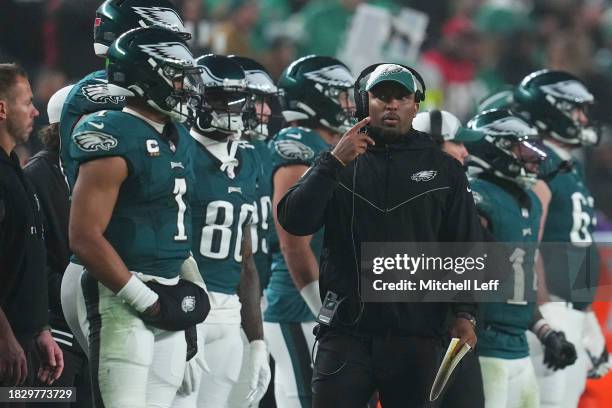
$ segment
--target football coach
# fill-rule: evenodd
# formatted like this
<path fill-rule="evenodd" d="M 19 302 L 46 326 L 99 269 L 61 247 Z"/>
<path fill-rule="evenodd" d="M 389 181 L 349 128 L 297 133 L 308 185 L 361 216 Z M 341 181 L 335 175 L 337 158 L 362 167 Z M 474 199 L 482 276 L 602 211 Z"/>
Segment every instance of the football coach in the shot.
<path fill-rule="evenodd" d="M 424 97 L 425 85 L 419 74 L 411 68 L 397 64 L 376 64 L 365 69 L 356 81 L 355 94 L 358 123 L 344 135 L 331 152 L 323 153 L 277 205 L 278 219 L 283 228 L 293 235 L 309 235 L 324 227 L 325 233 L 320 265 L 320 292 L 323 298 L 329 292 L 336 293 L 338 305 L 330 326 L 319 326 L 319 346 L 313 373 L 313 408 L 337 407 L 358 408 L 365 406 L 374 391 L 378 390 L 384 408 L 429 407 L 428 397 L 448 334 L 475 347 L 476 304 L 472 303 L 371 303 L 362 301 L 358 285 L 361 244 L 371 242 L 482 242 L 478 218 L 467 180 L 459 163 L 439 149 L 428 135 L 412 129 L 412 122 Z"/>

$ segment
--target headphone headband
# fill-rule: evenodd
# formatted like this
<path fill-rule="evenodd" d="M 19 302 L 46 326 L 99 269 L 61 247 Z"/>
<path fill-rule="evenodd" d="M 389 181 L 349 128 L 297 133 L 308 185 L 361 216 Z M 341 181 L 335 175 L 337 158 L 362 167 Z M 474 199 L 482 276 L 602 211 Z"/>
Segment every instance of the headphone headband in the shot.
<path fill-rule="evenodd" d="M 356 105 L 355 116 L 359 121 L 368 116 L 368 93 L 363 89 L 361 85 L 365 78 L 369 75 L 379 66 L 386 63 L 377 63 L 369 66 L 362 70 L 354 84 L 354 92 Z M 415 69 L 403 64 L 397 64 L 393 63 L 408 70 L 416 78 L 418 83 L 417 88 L 414 93 L 415 95 L 415 102 L 419 103 L 425 100 L 425 96 L 426 88 L 425 83 L 421 75 Z"/>

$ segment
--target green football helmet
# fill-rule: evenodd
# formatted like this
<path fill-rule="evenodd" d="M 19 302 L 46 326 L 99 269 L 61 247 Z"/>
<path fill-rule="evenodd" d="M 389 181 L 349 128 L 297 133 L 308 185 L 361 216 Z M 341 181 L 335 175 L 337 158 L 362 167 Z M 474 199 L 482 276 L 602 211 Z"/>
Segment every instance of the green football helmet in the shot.
<path fill-rule="evenodd" d="M 247 84 L 244 71 L 238 63 L 226 56 L 211 54 L 207 54 L 196 59 L 196 64 L 203 69 L 202 78 L 204 96 L 202 106 L 197 110 L 195 125 L 197 129 L 213 138 L 217 138 L 214 132 L 219 132 L 227 137 L 238 134 L 244 128 L 243 117 L 249 97 L 247 90 Z"/>
<path fill-rule="evenodd" d="M 594 97 L 577 77 L 562 71 L 541 70 L 531 74 L 524 78 L 514 92 L 515 110 L 522 116 L 540 130 L 543 136 L 548 136 L 556 140 L 572 146 L 585 146 L 598 144 L 599 138 L 598 133 L 589 116 L 589 109 L 594 102 Z"/>
<path fill-rule="evenodd" d="M 251 100 L 246 113 L 243 118 L 245 126 L 243 133 L 250 138 L 260 140 L 264 140 L 268 138 L 268 123 L 271 117 L 271 113 L 264 113 L 264 102 L 270 107 L 273 98 L 278 100 L 280 94 L 279 90 L 266 69 L 261 64 L 254 60 L 246 57 L 231 55 L 228 57 L 238 63 L 243 69 L 245 73 L 246 83 L 247 90 L 251 93 Z"/>
<path fill-rule="evenodd" d="M 112 45 L 108 52 L 107 63 L 108 91 L 111 96 L 139 97 L 144 100 L 148 105 L 182 123 L 189 119 L 199 104 L 202 86 L 201 79 L 201 69 L 197 67 L 192 55 L 182 37 L 175 33 L 166 29 L 157 27 L 145 27 L 131 30 L 121 35 Z"/>
<path fill-rule="evenodd" d="M 281 75 L 278 84 L 284 93 L 283 104 L 283 115 L 287 122 L 299 121 L 310 127 L 322 126 L 338 133 L 343 133 L 350 128 L 354 107 L 353 85 L 355 80 L 347 66 L 335 58 L 320 56 L 310 55 L 299 59 L 290 64 Z"/>
<path fill-rule="evenodd" d="M 511 85 L 505 85 L 495 91 L 479 101 L 477 108 L 477 112 L 483 112 L 487 110 L 494 109 L 511 109 L 513 106 L 513 96 L 515 87 Z"/>
<path fill-rule="evenodd" d="M 478 130 L 486 135 L 478 141 L 465 144 L 469 154 L 467 162 L 469 167 L 478 169 L 498 177 L 512 181 L 526 189 L 531 188 L 537 180 L 539 163 L 546 158 L 539 139 L 537 129 L 518 116 L 508 110 L 492 109 L 479 114 L 469 121 L 468 125 L 469 129 Z"/>
<path fill-rule="evenodd" d="M 111 44 L 123 33 L 134 28 L 153 26 L 160 26 L 180 34 L 184 40 L 188 40 L 192 37 L 186 30 L 177 10 L 169 0 L 107 0 L 97 8 L 94 23 L 94 51 L 97 56 L 105 57 Z"/>

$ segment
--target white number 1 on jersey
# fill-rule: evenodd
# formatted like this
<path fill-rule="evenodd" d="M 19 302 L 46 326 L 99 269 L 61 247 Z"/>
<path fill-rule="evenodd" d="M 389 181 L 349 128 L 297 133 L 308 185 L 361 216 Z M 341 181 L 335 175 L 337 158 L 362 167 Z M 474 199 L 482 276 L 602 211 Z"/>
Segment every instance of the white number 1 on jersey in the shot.
<path fill-rule="evenodd" d="M 186 209 L 186 205 L 182 197 L 186 193 L 187 189 L 186 182 L 184 178 L 175 178 L 175 184 L 173 194 L 175 194 L 175 200 L 178 204 L 177 225 L 177 233 L 174 237 L 174 241 L 186 241 L 188 238 L 185 232 L 184 220 L 184 216 Z"/>

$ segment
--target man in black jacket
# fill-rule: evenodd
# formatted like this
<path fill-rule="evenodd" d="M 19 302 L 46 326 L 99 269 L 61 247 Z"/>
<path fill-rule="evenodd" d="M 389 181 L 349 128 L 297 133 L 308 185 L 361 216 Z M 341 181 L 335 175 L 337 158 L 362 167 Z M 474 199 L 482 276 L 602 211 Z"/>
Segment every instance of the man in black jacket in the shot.
<path fill-rule="evenodd" d="M 279 222 L 288 232 L 297 235 L 312 234 L 324 225 L 325 234 L 320 266 L 320 291 L 323 296 L 330 290 L 342 299 L 331 327 L 319 333 L 320 341 L 313 377 L 313 407 L 362 407 L 377 388 L 384 408 L 427 406 L 429 392 L 441 355 L 444 336 L 448 333 L 473 347 L 477 341 L 474 329 L 476 308 L 474 303 L 368 303 L 360 301 L 358 264 L 362 242 L 476 242 L 482 240 L 477 214 L 467 180 L 459 163 L 439 150 L 427 135 L 411 128 L 422 96 L 412 73 L 404 67 L 393 64 L 381 64 L 363 81 L 369 115 L 346 133 L 332 151 L 323 154 L 277 205 Z M 450 308 L 455 317 L 449 326 L 446 319 Z"/>
<path fill-rule="evenodd" d="M 43 217 L 37 196 L 20 167 L 18 158 L 14 151 L 16 144 L 26 142 L 33 128 L 33 119 L 39 114 L 32 102 L 32 92 L 25 72 L 15 64 L 0 64 L 0 385 L 17 385 L 33 379 L 33 375 L 28 375 L 28 357 L 37 348 L 42 364 L 37 377 L 45 383 L 51 383 L 60 376 L 63 368 L 62 353 L 48 330 L 48 307 L 44 263 L 45 255 Z"/>
<path fill-rule="evenodd" d="M 73 86 L 69 85 L 57 91 L 49 100 L 47 107 L 49 124 L 40 130 L 39 134 L 44 148 L 29 160 L 23 171 L 36 190 L 41 207 L 45 216 L 45 244 L 47 251 L 46 268 L 49 302 L 49 323 L 53 337 L 61 348 L 64 356 L 64 369 L 62 374 L 53 385 L 57 387 L 68 387 L 75 386 L 78 390 L 76 403 L 55 403 L 56 408 L 81 407 L 92 407 L 87 356 L 79 345 L 65 320 L 62 309 L 60 293 L 62 277 L 70 258 L 68 238 L 69 209 L 70 210 L 68 185 L 60 168 L 59 151 L 60 145 L 59 124 L 60 116 L 65 99 Z M 38 407 L 45 403 L 31 403 L 32 407 Z"/>

